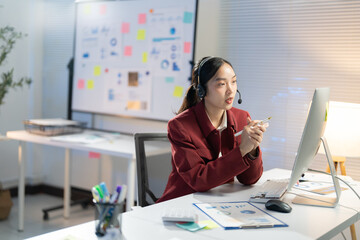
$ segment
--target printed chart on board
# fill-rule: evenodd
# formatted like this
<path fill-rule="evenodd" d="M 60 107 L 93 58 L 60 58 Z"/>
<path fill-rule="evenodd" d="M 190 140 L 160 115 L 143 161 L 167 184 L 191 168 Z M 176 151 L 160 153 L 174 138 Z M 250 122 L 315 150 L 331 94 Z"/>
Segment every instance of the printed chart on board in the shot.
<path fill-rule="evenodd" d="M 74 73 L 72 101 L 72 110 L 86 112 L 128 116 L 164 120 L 171 119 L 180 106 L 186 90 L 190 84 L 190 80 L 193 57 L 197 1 L 193 0 L 178 1 L 172 0 L 157 0 L 153 1 L 117 1 L 91 2 L 77 3 Z"/>

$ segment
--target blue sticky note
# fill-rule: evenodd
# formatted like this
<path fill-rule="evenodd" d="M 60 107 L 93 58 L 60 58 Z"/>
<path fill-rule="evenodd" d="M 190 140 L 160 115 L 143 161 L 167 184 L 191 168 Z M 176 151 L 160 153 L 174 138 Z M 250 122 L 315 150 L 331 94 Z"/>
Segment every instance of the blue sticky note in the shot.
<path fill-rule="evenodd" d="M 174 81 L 174 77 L 166 77 L 165 80 L 165 82 L 169 83 L 173 83 Z"/>
<path fill-rule="evenodd" d="M 186 23 L 191 24 L 192 22 L 193 17 L 193 13 L 191 12 L 184 12 L 183 22 Z"/>
<path fill-rule="evenodd" d="M 206 224 L 200 224 L 193 222 L 190 222 L 186 223 L 178 223 L 175 225 L 186 230 L 193 232 L 197 231 L 201 229 L 202 229 L 208 225 Z"/>

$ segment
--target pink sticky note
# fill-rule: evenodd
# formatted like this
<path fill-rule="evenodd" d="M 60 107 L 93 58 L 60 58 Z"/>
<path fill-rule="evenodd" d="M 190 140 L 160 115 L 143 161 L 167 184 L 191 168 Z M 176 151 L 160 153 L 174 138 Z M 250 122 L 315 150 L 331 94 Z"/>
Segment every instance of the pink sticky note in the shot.
<path fill-rule="evenodd" d="M 102 5 L 101 4 L 99 9 L 100 15 L 105 15 L 106 13 L 106 9 L 107 9 L 105 4 Z"/>
<path fill-rule="evenodd" d="M 184 42 L 184 53 L 190 53 L 191 47 L 191 42 Z"/>
<path fill-rule="evenodd" d="M 123 24 L 122 22 L 121 33 L 129 33 L 130 27 L 130 23 L 126 22 L 124 22 Z"/>
<path fill-rule="evenodd" d="M 124 53 L 125 56 L 131 56 L 132 54 L 132 46 L 125 46 Z"/>
<path fill-rule="evenodd" d="M 89 152 L 88 157 L 90 158 L 94 158 L 99 159 L 101 156 L 101 154 L 96 152 Z"/>
<path fill-rule="evenodd" d="M 140 14 L 138 16 L 138 24 L 145 24 L 146 22 L 146 14 L 144 13 Z"/>
<path fill-rule="evenodd" d="M 79 79 L 77 83 L 77 88 L 80 89 L 84 89 L 85 85 L 85 80 L 83 79 Z"/>

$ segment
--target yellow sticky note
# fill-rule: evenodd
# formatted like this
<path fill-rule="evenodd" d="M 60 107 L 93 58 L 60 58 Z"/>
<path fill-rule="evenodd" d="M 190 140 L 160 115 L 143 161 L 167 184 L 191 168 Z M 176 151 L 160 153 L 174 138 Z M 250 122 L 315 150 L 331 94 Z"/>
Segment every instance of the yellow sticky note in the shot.
<path fill-rule="evenodd" d="M 143 52 L 142 55 L 142 61 L 143 63 L 147 63 L 148 59 L 148 53 L 147 52 Z"/>
<path fill-rule="evenodd" d="M 139 29 L 137 33 L 137 40 L 145 40 L 145 38 L 146 30 L 144 29 Z"/>
<path fill-rule="evenodd" d="M 96 76 L 99 76 L 101 73 L 101 67 L 99 66 L 95 66 L 94 69 L 93 73 L 95 77 Z"/>
<path fill-rule="evenodd" d="M 90 4 L 86 4 L 84 7 L 84 13 L 85 15 L 89 15 L 91 12 L 91 5 Z"/>
<path fill-rule="evenodd" d="M 173 94 L 174 97 L 182 97 L 183 93 L 183 87 L 179 86 L 175 86 Z"/>
<path fill-rule="evenodd" d="M 94 80 L 87 80 L 87 88 L 89 89 L 93 89 L 94 87 Z"/>
<path fill-rule="evenodd" d="M 207 225 L 203 228 L 206 229 L 210 229 L 217 228 L 220 226 L 218 225 L 213 221 L 211 220 L 202 220 L 204 221 L 200 221 L 199 224 L 203 224 Z"/>
<path fill-rule="evenodd" d="M 141 102 L 139 101 L 128 101 L 127 104 L 127 109 L 130 110 L 140 110 L 141 108 Z"/>

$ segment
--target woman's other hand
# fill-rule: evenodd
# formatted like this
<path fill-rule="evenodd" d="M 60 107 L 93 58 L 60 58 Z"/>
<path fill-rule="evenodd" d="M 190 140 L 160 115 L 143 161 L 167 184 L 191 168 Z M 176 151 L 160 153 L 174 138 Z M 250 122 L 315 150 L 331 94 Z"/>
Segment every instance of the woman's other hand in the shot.
<path fill-rule="evenodd" d="M 256 149 L 262 141 L 263 137 L 263 134 L 268 126 L 268 123 L 260 125 L 256 124 L 261 121 L 257 120 L 251 120 L 248 116 L 247 120 L 249 124 L 245 126 L 241 135 L 241 140 L 240 149 L 242 156 L 244 156 L 249 153 L 251 153 L 255 156 Z"/>

